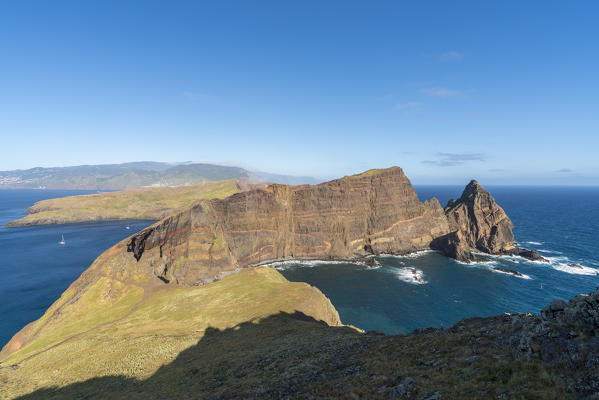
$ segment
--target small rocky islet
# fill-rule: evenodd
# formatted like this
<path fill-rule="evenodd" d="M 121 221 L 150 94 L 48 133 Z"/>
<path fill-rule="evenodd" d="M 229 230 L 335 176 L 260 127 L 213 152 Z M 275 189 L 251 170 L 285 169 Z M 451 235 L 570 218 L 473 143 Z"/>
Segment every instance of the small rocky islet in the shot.
<path fill-rule="evenodd" d="M 504 315 L 464 320 L 447 329 L 420 329 L 408 335 L 385 335 L 344 326 L 330 301 L 317 289 L 306 284 L 289 282 L 272 268 L 254 267 L 274 260 L 297 259 L 359 260 L 369 262 L 376 254 L 402 254 L 432 248 L 463 262 L 477 261 L 480 254 L 520 256 L 541 262 L 545 260 L 536 252 L 516 247 L 509 218 L 488 192 L 475 181 L 470 182 L 459 199 L 450 201 L 444 210 L 435 199 L 421 203 L 404 173 L 396 167 L 383 170 L 374 170 L 313 186 L 272 185 L 244 191 L 223 199 L 203 200 L 162 220 L 112 247 L 99 257 L 40 318 L 15 335 L 0 353 L 0 396 L 8 398 L 182 398 L 402 398 L 425 399 L 481 398 L 595 398 L 599 393 L 599 292 L 578 296 L 568 302 L 554 301 L 542 310 L 541 315 Z M 518 271 L 502 270 L 516 276 Z"/>

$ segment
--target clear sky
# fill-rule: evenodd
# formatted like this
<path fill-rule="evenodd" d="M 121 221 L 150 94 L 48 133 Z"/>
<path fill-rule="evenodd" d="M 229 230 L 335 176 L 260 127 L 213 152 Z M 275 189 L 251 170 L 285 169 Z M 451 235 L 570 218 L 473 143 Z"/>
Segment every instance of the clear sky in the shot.
<path fill-rule="evenodd" d="M 414 183 L 463 183 L 474 177 L 486 184 L 599 184 L 599 1 L 415 1 L 411 2 L 345 1 L 161 1 L 22 1 L 3 2 L 0 11 L 0 170 L 46 166 L 110 163 L 145 160 L 209 162 L 231 164 L 272 172 L 328 178 L 391 165 L 401 165 Z"/>

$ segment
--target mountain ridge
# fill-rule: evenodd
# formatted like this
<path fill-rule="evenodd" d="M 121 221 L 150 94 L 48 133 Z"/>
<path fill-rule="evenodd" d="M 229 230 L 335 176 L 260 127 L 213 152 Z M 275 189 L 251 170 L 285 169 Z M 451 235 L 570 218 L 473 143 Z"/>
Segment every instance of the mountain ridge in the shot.
<path fill-rule="evenodd" d="M 119 190 L 153 186 L 174 186 L 193 185 L 209 181 L 236 179 L 251 183 L 256 183 L 267 178 L 271 181 L 276 182 L 313 183 L 316 179 L 309 177 L 299 177 L 250 171 L 240 167 L 203 163 L 170 163 L 146 161 L 117 164 L 86 165 L 48 168 L 38 167 L 22 170 L 0 171 L 0 189 L 67 189 L 90 190 Z"/>

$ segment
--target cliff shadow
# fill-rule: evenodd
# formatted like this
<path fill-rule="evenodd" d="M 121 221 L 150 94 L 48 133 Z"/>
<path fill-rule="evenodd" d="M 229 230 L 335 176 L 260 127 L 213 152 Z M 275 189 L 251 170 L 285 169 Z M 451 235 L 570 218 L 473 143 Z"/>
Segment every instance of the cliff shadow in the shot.
<path fill-rule="evenodd" d="M 319 381 L 327 381 L 334 377 L 321 373 L 325 368 L 330 371 L 331 363 L 344 364 L 344 357 L 337 352 L 326 351 L 323 346 L 348 348 L 353 343 L 357 344 L 362 338 L 361 334 L 349 327 L 332 327 L 301 312 L 290 313 L 281 312 L 256 322 L 248 321 L 224 330 L 209 327 L 202 338 L 193 346 L 183 351 L 171 362 L 162 366 L 149 378 L 141 380 L 120 375 L 95 378 L 65 386 L 40 389 L 17 398 L 22 400 L 41 399 L 149 399 L 179 398 L 207 399 L 220 398 L 279 398 L 293 395 Z"/>

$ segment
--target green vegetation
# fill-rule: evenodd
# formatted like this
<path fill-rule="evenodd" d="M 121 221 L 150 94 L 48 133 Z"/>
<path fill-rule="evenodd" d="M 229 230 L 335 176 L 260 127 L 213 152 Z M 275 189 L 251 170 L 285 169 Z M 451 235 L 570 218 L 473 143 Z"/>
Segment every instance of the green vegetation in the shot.
<path fill-rule="evenodd" d="M 370 177 L 375 176 L 393 169 L 399 169 L 399 167 L 389 167 L 391 168 L 379 169 L 371 169 L 366 171 L 359 174 L 351 175 L 350 177 L 360 178 L 365 177 Z"/>
<path fill-rule="evenodd" d="M 214 283 L 200 287 L 182 287 L 162 284 L 157 279 L 142 287 L 101 276 L 94 282 L 76 282 L 84 286 L 69 289 L 32 328 L 36 333 L 34 339 L 0 362 L 0 398 L 11 398 L 44 387 L 63 386 L 93 378 L 111 375 L 120 375 L 130 378 L 142 379 L 152 375 L 163 365 L 171 362 L 183 351 L 201 340 L 207 331 L 233 329 L 243 322 L 258 323 L 263 319 L 282 312 L 292 314 L 297 311 L 332 325 L 340 325 L 338 314 L 327 298 L 315 288 L 303 283 L 293 283 L 288 281 L 274 269 L 261 267 L 242 270 Z M 75 289 L 77 299 L 72 298 Z"/>
<path fill-rule="evenodd" d="M 139 219 L 158 220 L 176 211 L 189 206 L 198 200 L 213 198 L 225 198 L 241 190 L 239 184 L 234 180 L 218 181 L 192 186 L 143 188 L 124 191 L 75 196 L 40 201 L 26 211 L 30 214 L 25 217 L 8 223 L 11 227 L 49 224 L 82 222 L 106 220 Z"/>

